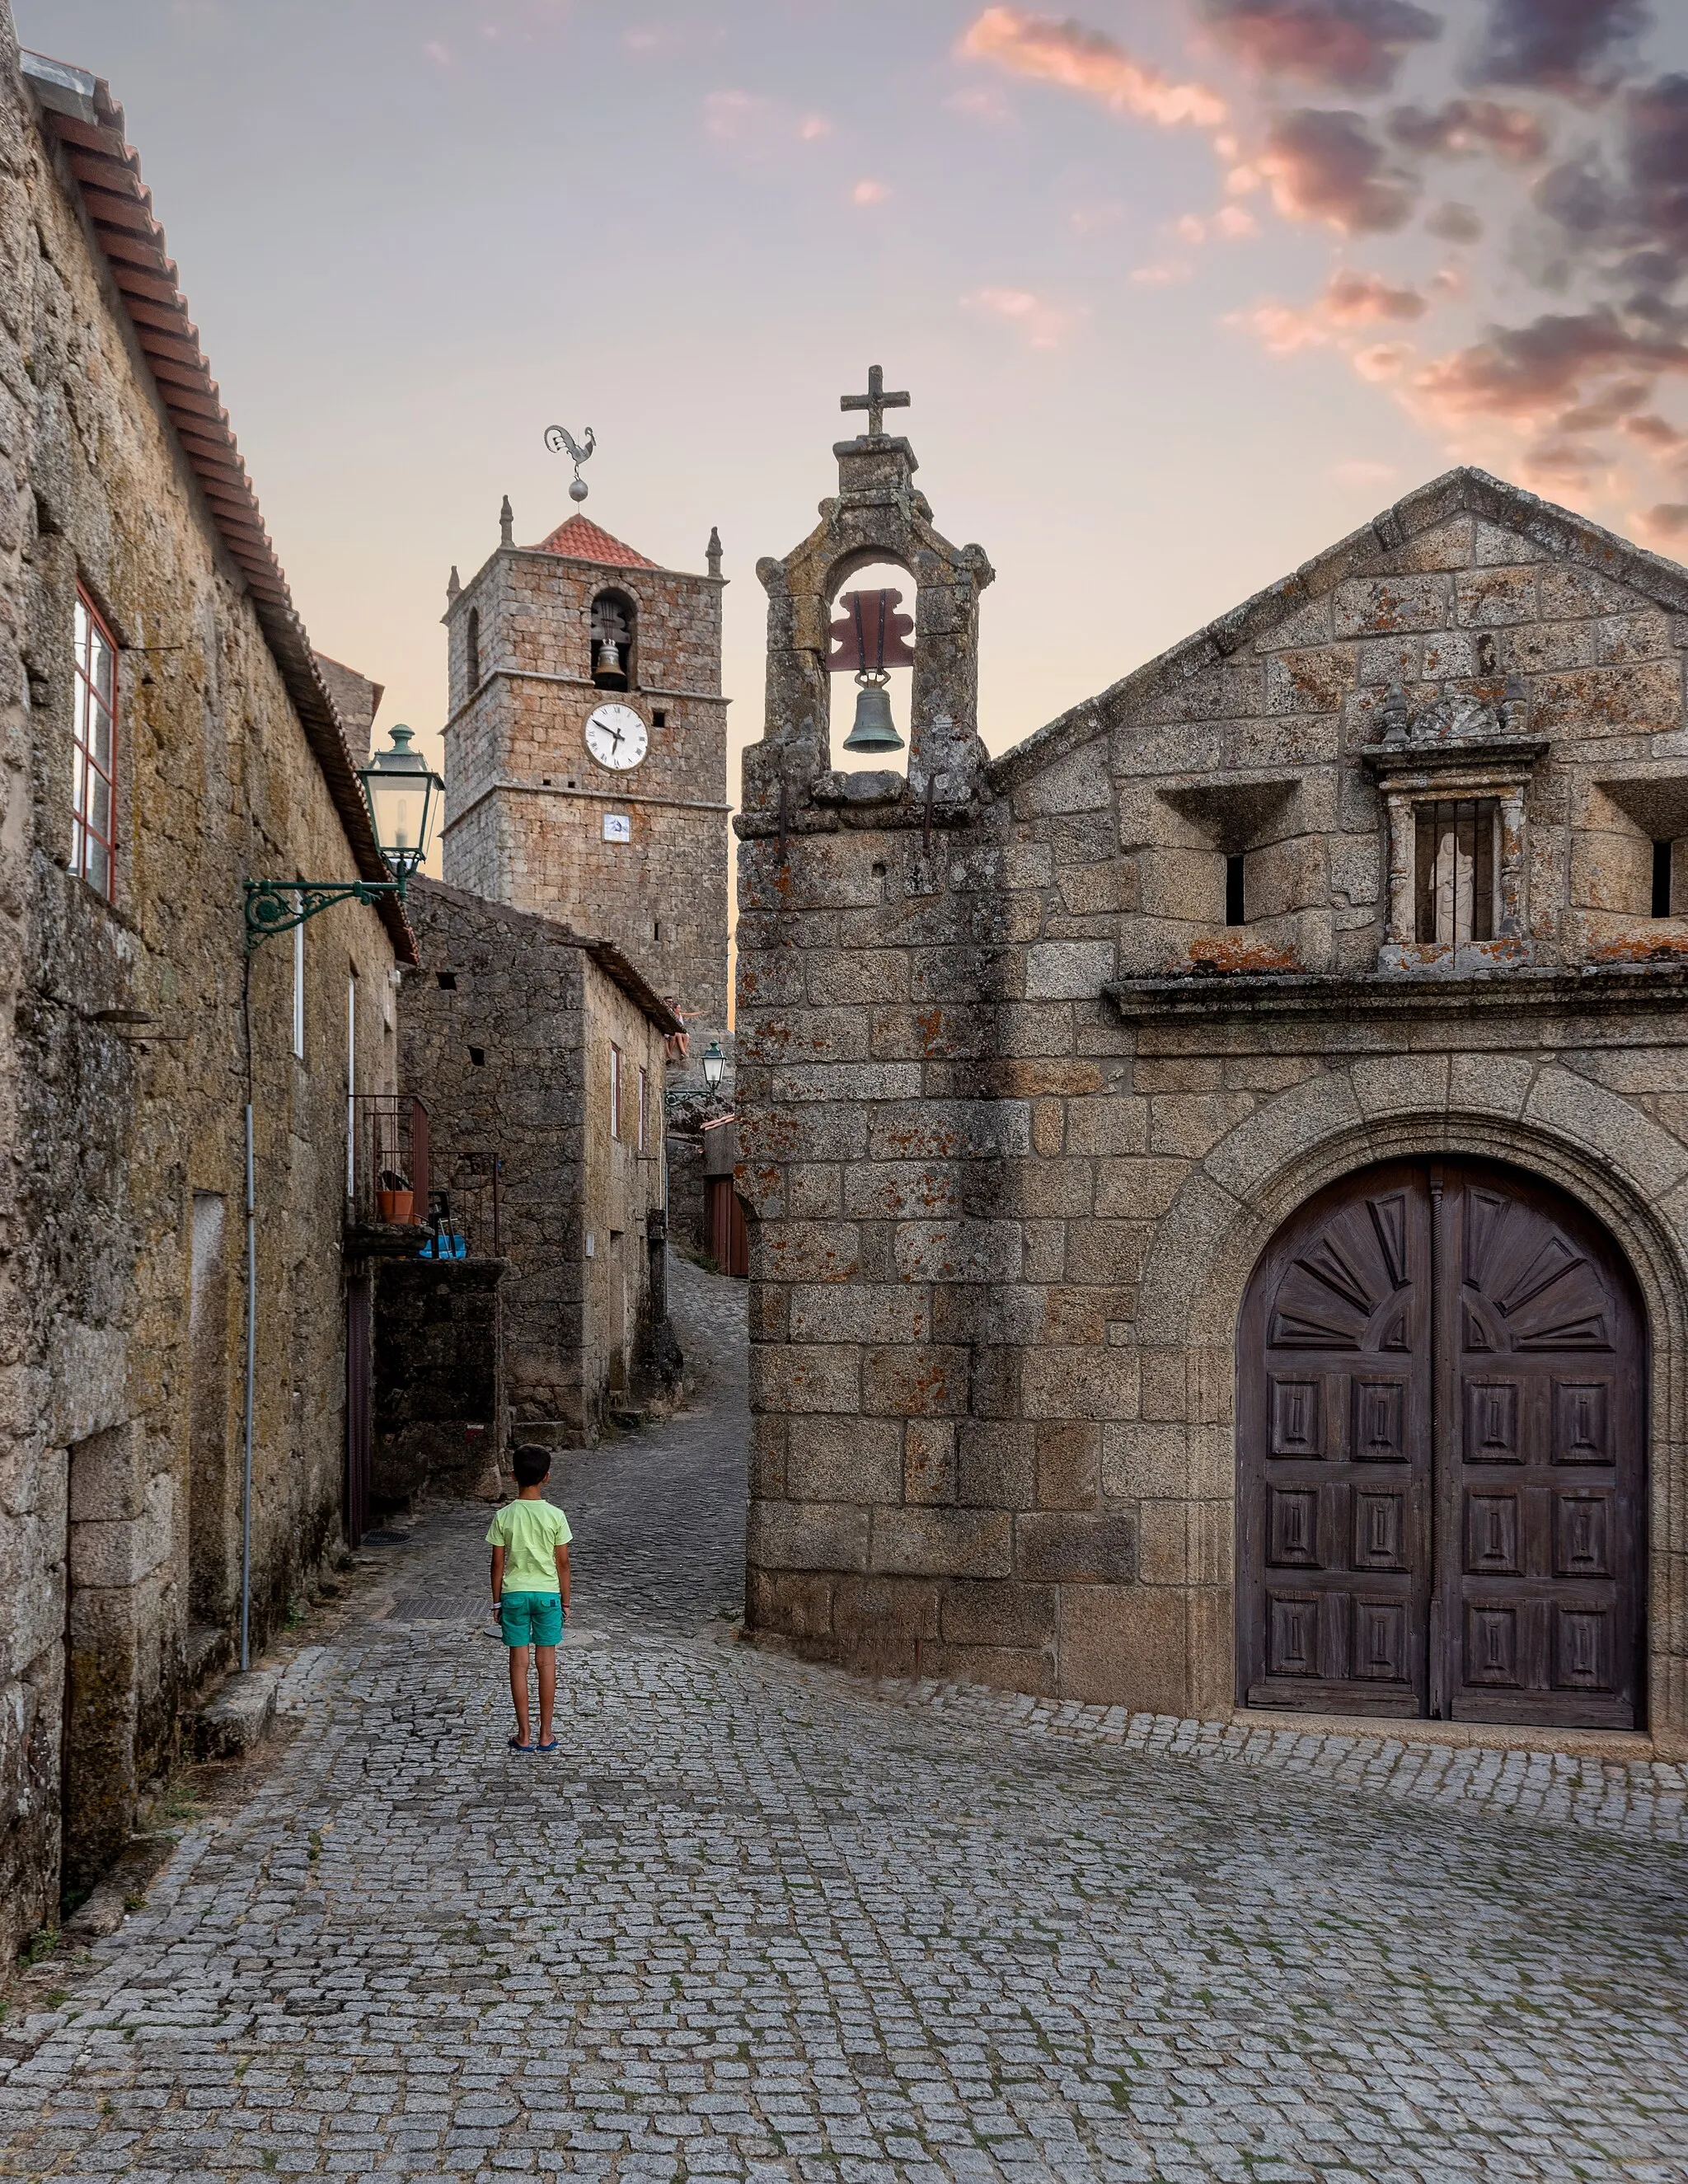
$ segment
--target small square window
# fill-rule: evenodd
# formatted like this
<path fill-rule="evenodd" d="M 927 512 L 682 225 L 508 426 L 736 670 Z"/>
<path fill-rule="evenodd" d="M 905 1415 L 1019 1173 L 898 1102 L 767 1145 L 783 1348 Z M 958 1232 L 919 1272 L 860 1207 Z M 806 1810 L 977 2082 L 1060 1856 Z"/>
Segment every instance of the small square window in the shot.
<path fill-rule="evenodd" d="M 455 991 L 457 985 L 456 973 L 449 971 L 440 971 L 437 972 L 437 986 L 441 989 L 450 991 Z"/>
<path fill-rule="evenodd" d="M 86 593 L 78 588 L 75 613 L 72 819 L 70 869 L 107 900 L 113 895 L 116 832 L 117 652 L 114 639 Z"/>
<path fill-rule="evenodd" d="M 485 1050 L 478 1046 L 471 1045 L 468 1050 L 471 1066 L 478 1067 L 485 1066 L 486 1057 Z"/>

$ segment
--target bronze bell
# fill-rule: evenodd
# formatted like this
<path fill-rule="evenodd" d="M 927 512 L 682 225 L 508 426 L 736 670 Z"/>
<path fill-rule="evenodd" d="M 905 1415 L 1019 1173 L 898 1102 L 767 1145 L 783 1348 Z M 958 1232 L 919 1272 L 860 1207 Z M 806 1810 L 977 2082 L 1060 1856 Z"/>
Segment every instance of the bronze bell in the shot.
<path fill-rule="evenodd" d="M 861 674 L 857 678 L 859 686 L 855 721 L 843 747 L 850 751 L 891 751 L 903 749 L 903 740 L 894 727 L 885 678 Z"/>
<path fill-rule="evenodd" d="M 617 646 L 614 639 L 599 640 L 594 679 L 601 684 L 608 678 L 614 678 L 613 687 L 625 687 L 625 677 L 620 661 Z"/>

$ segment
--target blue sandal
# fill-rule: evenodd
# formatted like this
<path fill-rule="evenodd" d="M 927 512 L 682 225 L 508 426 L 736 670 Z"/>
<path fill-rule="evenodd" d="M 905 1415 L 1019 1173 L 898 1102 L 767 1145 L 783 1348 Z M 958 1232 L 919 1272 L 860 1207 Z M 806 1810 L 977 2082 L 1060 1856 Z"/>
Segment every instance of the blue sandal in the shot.
<path fill-rule="evenodd" d="M 558 1749 L 558 1740 L 554 1737 L 550 1741 L 538 1744 L 533 1747 L 537 1753 L 542 1755 L 549 1755 L 555 1753 Z"/>
<path fill-rule="evenodd" d="M 536 1748 L 532 1742 L 522 1743 L 513 1735 L 507 1741 L 508 1747 L 514 1752 L 525 1756 L 533 1756 Z"/>

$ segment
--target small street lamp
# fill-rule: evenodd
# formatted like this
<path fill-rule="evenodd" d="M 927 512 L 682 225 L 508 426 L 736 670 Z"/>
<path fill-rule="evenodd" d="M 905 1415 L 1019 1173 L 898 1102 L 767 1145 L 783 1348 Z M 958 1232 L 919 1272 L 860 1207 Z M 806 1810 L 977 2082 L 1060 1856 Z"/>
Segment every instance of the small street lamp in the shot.
<path fill-rule="evenodd" d="M 390 747 L 374 755 L 366 766 L 358 769 L 378 848 L 391 877 L 389 880 L 337 883 L 248 879 L 245 883 L 247 944 L 249 951 L 270 935 L 293 928 L 337 902 L 351 899 L 371 905 L 387 894 L 404 902 L 408 881 L 421 867 L 445 783 L 413 746 L 414 730 L 398 723 L 391 731 Z"/>
<path fill-rule="evenodd" d="M 720 1089 L 726 1066 L 726 1057 L 717 1039 L 713 1039 L 702 1058 L 702 1069 L 706 1086 L 711 1092 Z"/>

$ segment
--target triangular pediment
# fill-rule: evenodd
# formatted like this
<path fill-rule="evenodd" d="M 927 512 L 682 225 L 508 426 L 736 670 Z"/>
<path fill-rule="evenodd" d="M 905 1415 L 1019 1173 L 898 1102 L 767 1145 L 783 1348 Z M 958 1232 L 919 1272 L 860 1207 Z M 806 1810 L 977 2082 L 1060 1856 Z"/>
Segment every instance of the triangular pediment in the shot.
<path fill-rule="evenodd" d="M 1041 772 L 1123 723 L 1162 714 L 1182 690 L 1239 657 L 1272 644 L 1318 643 L 1321 610 L 1345 586 L 1414 577 L 1467 565 L 1474 531 L 1496 561 L 1557 565 L 1596 583 L 1628 594 L 1626 604 L 1688 616 L 1688 569 L 1490 473 L 1465 465 L 1429 482 L 1306 563 L 1015 746 L 994 762 L 991 777 L 1006 785 Z M 1291 633 L 1299 618 L 1308 625 L 1305 641 Z"/>

